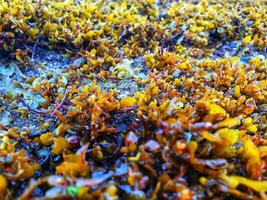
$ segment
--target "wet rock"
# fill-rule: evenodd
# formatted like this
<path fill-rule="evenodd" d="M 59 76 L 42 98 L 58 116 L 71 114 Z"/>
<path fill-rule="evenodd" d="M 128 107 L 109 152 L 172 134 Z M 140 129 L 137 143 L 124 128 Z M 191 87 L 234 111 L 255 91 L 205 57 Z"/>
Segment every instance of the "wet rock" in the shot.
<path fill-rule="evenodd" d="M 40 150 L 37 155 L 39 161 L 39 165 L 43 167 L 43 168 L 47 168 L 49 165 L 51 157 L 51 153 L 49 149 L 43 148 L 45 149 Z"/>
<path fill-rule="evenodd" d="M 119 160 L 117 160 L 114 166 L 115 168 L 115 174 L 113 175 L 117 176 L 121 176 L 127 173 L 128 171 L 128 167 L 129 167 L 127 163 L 126 164 L 125 159 L 123 163 L 123 159 Z"/>
<path fill-rule="evenodd" d="M 69 134 L 65 136 L 66 141 L 68 142 L 70 146 L 75 147 L 75 146 L 79 146 L 80 142 L 80 137 L 76 135 Z"/>
<path fill-rule="evenodd" d="M 254 21 L 250 20 L 246 22 L 247 27 L 248 26 L 252 26 L 254 23 Z"/>
<path fill-rule="evenodd" d="M 52 158 L 51 162 L 52 161 L 54 163 L 59 163 L 63 160 L 62 155 L 53 155 Z"/>
<path fill-rule="evenodd" d="M 159 150 L 160 146 L 157 141 L 151 139 L 150 141 L 149 139 L 149 141 L 145 143 L 145 149 L 153 152 Z"/>
<path fill-rule="evenodd" d="M 12 118 L 10 112 L 6 111 L 2 112 L 4 113 L 0 113 L 0 124 L 4 125 L 5 126 L 10 126 L 11 122 L 12 122 Z"/>
<path fill-rule="evenodd" d="M 86 59 L 83 57 L 81 57 L 77 59 L 70 65 L 76 67 L 80 67 L 82 65 L 86 62 Z"/>
<path fill-rule="evenodd" d="M 182 70 L 177 69 L 173 71 L 175 72 L 172 73 L 172 75 L 174 78 L 179 78 L 181 71 Z"/>
<path fill-rule="evenodd" d="M 248 64 L 250 59 L 248 56 L 244 56 L 240 58 L 240 61 L 244 63 Z"/>
<path fill-rule="evenodd" d="M 32 195 L 34 197 L 42 197 L 44 194 L 43 190 L 41 188 L 37 187 L 36 187 L 33 192 Z"/>
<path fill-rule="evenodd" d="M 140 190 L 136 190 L 132 191 L 128 194 L 126 199 L 129 200 L 145 200 L 147 199 L 146 196 L 144 192 Z"/>

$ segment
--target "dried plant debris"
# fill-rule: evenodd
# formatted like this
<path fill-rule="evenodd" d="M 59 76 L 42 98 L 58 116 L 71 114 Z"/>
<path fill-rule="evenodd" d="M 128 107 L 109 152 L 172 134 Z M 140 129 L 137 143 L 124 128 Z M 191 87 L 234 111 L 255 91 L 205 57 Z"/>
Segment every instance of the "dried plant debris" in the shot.
<path fill-rule="evenodd" d="M 144 200 L 177 199 L 181 200 L 200 199 L 267 199 L 267 174 L 266 170 L 267 156 L 267 82 L 266 78 L 267 72 L 266 50 L 267 6 L 265 1 L 239 0 L 218 1 L 212 0 L 178 1 L 158 0 L 116 1 L 68 0 L 64 1 L 0 0 L 0 199 L 10 200 L 47 199 L 69 199 Z"/>

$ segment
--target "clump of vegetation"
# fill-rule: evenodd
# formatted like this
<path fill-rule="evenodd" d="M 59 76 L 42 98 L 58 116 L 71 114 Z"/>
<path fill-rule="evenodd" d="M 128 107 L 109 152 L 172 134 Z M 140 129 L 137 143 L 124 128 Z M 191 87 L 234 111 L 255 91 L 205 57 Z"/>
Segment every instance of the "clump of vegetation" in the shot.
<path fill-rule="evenodd" d="M 266 177 L 267 147 L 266 130 L 267 90 L 266 72 L 267 64 L 264 56 L 254 54 L 264 54 L 266 43 L 266 5 L 264 1 L 227 1 L 219 2 L 212 0 L 180 2 L 148 0 L 136 1 L 94 1 L 86 0 L 50 1 L 0 0 L 0 53 L 13 62 L 6 66 L 0 65 L 0 198 L 7 199 L 19 198 L 23 200 L 37 198 L 60 199 L 153 199 L 202 199 L 211 198 L 266 199 L 267 186 Z M 57 69 L 53 72 L 43 71 L 38 76 L 26 72 L 46 68 L 35 61 L 39 47 L 64 53 L 64 57 L 74 61 L 66 67 Z M 132 95 L 120 97 L 117 85 L 131 82 L 139 86 Z M 111 87 L 105 90 L 100 86 L 104 83 Z M 122 92 L 132 89 L 131 85 Z M 138 58 L 144 62 L 137 63 Z M 141 77 L 137 73 L 145 73 Z M 23 120 L 30 122 L 23 124 Z"/>

